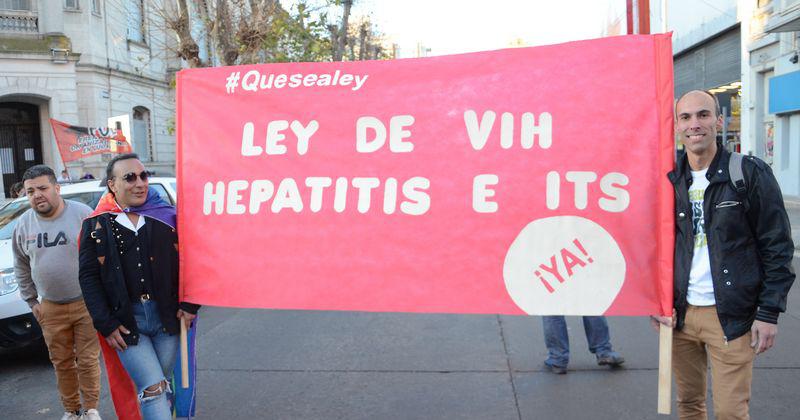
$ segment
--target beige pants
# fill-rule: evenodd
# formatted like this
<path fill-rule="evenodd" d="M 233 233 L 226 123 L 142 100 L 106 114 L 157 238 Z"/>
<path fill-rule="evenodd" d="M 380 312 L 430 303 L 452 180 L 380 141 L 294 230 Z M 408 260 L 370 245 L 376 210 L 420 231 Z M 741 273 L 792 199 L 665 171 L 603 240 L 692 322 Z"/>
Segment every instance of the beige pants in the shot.
<path fill-rule="evenodd" d="M 59 304 L 44 300 L 40 303 L 41 315 L 39 320 L 49 352 L 50 359 L 54 367 L 61 400 L 65 411 L 76 411 L 82 408 L 79 395 L 83 395 L 83 409 L 97 408 L 100 390 L 100 372 L 99 359 L 100 349 L 97 333 L 93 326 L 92 321 L 83 300 L 65 304 Z"/>
<path fill-rule="evenodd" d="M 752 367 L 755 354 L 754 350 L 750 345 L 751 336 L 749 332 L 743 336 L 726 343 L 715 306 L 699 307 L 689 305 L 683 329 L 674 331 L 673 340 L 673 370 L 677 387 L 678 412 L 680 419 L 707 419 L 706 406 L 706 384 L 708 359 L 711 363 L 712 389 L 715 417 L 720 420 L 737 419 L 749 419 L 749 402 L 751 394 Z"/>

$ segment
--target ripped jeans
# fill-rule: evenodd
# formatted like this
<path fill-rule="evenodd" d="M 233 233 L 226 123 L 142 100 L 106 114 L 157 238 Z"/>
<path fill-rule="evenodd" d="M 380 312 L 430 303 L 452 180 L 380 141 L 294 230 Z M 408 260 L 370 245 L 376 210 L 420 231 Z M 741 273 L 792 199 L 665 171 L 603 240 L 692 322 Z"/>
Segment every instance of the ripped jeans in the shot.
<path fill-rule="evenodd" d="M 162 387 L 161 392 L 154 396 L 145 395 L 145 389 L 162 382 L 170 380 L 176 359 L 179 343 L 179 335 L 170 335 L 164 331 L 158 312 L 157 303 L 151 300 L 132 304 L 133 312 L 139 331 L 139 340 L 137 345 L 129 346 L 125 351 L 116 351 L 121 362 L 135 384 L 138 393 L 143 420 L 172 420 L 172 415 L 170 402 L 167 394 L 171 392 L 169 385 Z"/>

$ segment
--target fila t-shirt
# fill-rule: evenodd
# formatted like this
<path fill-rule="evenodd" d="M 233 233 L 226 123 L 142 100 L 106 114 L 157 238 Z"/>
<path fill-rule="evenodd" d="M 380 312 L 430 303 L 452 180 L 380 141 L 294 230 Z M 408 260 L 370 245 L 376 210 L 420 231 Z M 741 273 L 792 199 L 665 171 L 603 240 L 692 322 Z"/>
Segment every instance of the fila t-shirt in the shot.
<path fill-rule="evenodd" d="M 83 219 L 91 213 L 92 209 L 80 202 L 64 200 L 65 208 L 57 219 L 42 219 L 33 209 L 29 209 L 20 217 L 13 234 L 13 247 L 15 274 L 19 283 L 21 297 L 31 304 L 37 296 L 57 303 L 69 303 L 82 297 L 78 279 L 78 248 L 77 241 L 81 228 Z"/>

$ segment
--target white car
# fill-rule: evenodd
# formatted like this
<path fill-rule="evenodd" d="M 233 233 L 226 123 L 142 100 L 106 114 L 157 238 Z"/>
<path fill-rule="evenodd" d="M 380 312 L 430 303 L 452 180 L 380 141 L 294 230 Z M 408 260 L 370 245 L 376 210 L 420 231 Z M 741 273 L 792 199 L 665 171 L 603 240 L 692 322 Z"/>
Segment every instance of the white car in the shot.
<path fill-rule="evenodd" d="M 26 302 L 21 299 L 14 273 L 12 247 L 12 236 L 14 228 L 19 217 L 30 208 L 27 198 L 19 198 L 9 203 L 0 209 L 0 347 L 7 348 L 23 346 L 38 341 L 41 337 L 41 330 Z M 84 182 L 61 185 L 61 194 L 63 198 L 84 203 L 90 207 L 95 208 L 101 196 L 107 191 L 105 185 L 100 181 L 92 180 Z M 163 177 L 151 177 L 149 183 L 150 187 L 155 189 L 168 203 L 176 205 L 177 191 L 175 178 Z"/>

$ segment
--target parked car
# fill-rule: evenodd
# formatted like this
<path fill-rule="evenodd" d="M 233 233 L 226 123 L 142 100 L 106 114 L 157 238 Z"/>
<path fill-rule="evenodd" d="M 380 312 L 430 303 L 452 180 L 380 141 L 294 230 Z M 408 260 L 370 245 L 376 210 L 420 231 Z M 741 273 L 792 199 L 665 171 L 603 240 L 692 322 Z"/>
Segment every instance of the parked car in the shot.
<path fill-rule="evenodd" d="M 30 208 L 27 198 L 20 198 L 12 201 L 0 209 L 0 347 L 5 348 L 19 347 L 41 340 L 41 330 L 26 302 L 21 299 L 18 287 L 17 280 L 14 274 L 12 246 L 12 234 L 19 217 Z M 81 202 L 92 208 L 96 206 L 100 198 L 106 191 L 106 187 L 101 181 L 91 180 L 90 181 L 71 184 L 61 185 L 61 196 L 66 199 Z M 169 203 L 174 205 L 177 199 L 175 178 L 163 177 L 151 177 L 149 185 L 153 188 Z"/>

